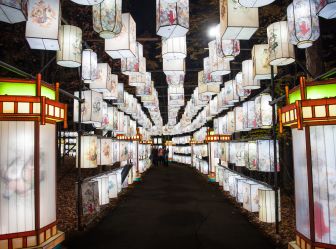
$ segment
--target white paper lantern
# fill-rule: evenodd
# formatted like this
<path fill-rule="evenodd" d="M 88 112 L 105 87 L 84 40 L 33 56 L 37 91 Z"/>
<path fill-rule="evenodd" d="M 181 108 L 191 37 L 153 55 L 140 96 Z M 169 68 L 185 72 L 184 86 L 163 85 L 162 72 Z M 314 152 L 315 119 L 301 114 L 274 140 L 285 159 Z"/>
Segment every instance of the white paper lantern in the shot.
<path fill-rule="evenodd" d="M 333 0 L 321 0 L 319 1 L 318 2 L 317 11 L 319 16 L 324 18 L 329 19 L 336 18 L 336 2 Z"/>
<path fill-rule="evenodd" d="M 245 154 L 244 152 L 245 160 L 245 166 L 250 170 L 258 170 L 258 150 L 257 141 L 250 141 L 246 143 L 245 144 Z"/>
<path fill-rule="evenodd" d="M 245 165 L 245 143 L 243 142 L 231 142 L 230 145 L 229 151 L 229 155 L 230 163 L 232 163 L 236 165 L 236 167 L 244 167 Z"/>
<path fill-rule="evenodd" d="M 100 165 L 112 165 L 113 160 L 112 155 L 112 139 L 110 138 L 101 138 L 100 141 Z"/>
<path fill-rule="evenodd" d="M 242 183 L 243 193 L 243 208 L 251 212 L 258 212 L 259 210 L 259 195 L 258 191 L 260 187 L 260 185 L 259 184 L 252 181 L 246 181 Z"/>
<path fill-rule="evenodd" d="M 114 83 L 116 82 L 112 82 L 111 71 L 111 69 L 108 63 L 98 63 L 97 67 L 96 80 L 95 78 L 91 84 L 90 83 L 90 88 L 96 91 L 101 92 L 111 92 L 112 88 L 112 83 L 116 84 Z"/>
<path fill-rule="evenodd" d="M 269 223 L 273 223 L 277 221 L 276 220 L 275 213 L 276 215 L 275 206 L 275 191 L 271 189 L 267 188 L 259 188 L 258 192 L 259 206 L 259 220 L 263 222 Z M 281 220 L 280 199 L 280 189 L 278 192 L 278 214 L 279 220 Z"/>
<path fill-rule="evenodd" d="M 84 49 L 82 53 L 82 78 L 85 84 L 86 83 L 91 83 L 96 79 L 97 75 L 97 54 L 90 49 Z"/>
<path fill-rule="evenodd" d="M 269 63 L 269 48 L 268 44 L 257 44 L 253 46 L 252 51 L 253 71 L 253 79 L 261 80 L 264 79 L 271 79 L 271 67 Z M 277 68 L 275 66 L 274 68 L 274 76 L 275 76 L 277 72 Z"/>
<path fill-rule="evenodd" d="M 243 115 L 244 119 L 243 122 L 244 130 L 249 130 L 257 128 L 256 116 L 255 111 L 255 102 L 253 101 L 247 101 L 243 103 Z"/>
<path fill-rule="evenodd" d="M 168 85 L 182 85 L 184 83 L 184 79 L 185 75 L 183 74 L 178 74 L 174 75 L 167 75 L 166 77 L 166 81 Z"/>
<path fill-rule="evenodd" d="M 72 2 L 82 5 L 95 5 L 100 3 L 105 0 L 71 0 Z"/>
<path fill-rule="evenodd" d="M 235 132 L 237 132 L 244 131 L 243 122 L 244 119 L 243 114 L 243 107 L 238 106 L 234 108 L 235 120 Z"/>
<path fill-rule="evenodd" d="M 110 55 L 113 59 L 130 58 L 134 58 L 136 55 L 136 48 L 137 50 L 136 41 L 136 24 L 133 19 L 130 13 L 123 13 L 122 16 L 122 29 L 119 35 L 113 38 L 109 39 L 105 39 L 105 52 Z"/>
<path fill-rule="evenodd" d="M 166 76 L 173 75 L 178 75 L 185 74 L 185 60 L 183 59 L 169 60 L 163 59 L 163 70 Z"/>
<path fill-rule="evenodd" d="M 242 6 L 237 2 L 233 0 L 220 0 L 220 32 L 222 39 L 227 40 L 231 39 L 244 40 L 249 40 L 254 33 L 255 33 L 259 26 L 258 12 L 258 8 L 247 8 Z"/>
<path fill-rule="evenodd" d="M 16 23 L 26 21 L 27 15 L 27 8 L 28 0 L 11 1 L 5 0 L 0 0 L 0 21 L 13 24 Z"/>
<path fill-rule="evenodd" d="M 203 80 L 205 84 L 221 84 L 222 82 L 222 76 L 220 75 L 212 75 L 212 71 L 211 64 L 209 57 L 205 57 L 203 61 L 204 70 L 202 71 L 201 72 L 203 72 Z M 200 71 L 199 73 L 200 74 Z"/>
<path fill-rule="evenodd" d="M 289 43 L 289 38 L 287 21 L 279 21 L 281 22 L 276 22 L 272 24 L 267 27 L 267 33 L 268 41 L 269 49 L 268 47 L 269 53 L 269 61 L 270 65 L 279 66 L 291 64 L 295 61 L 295 57 L 294 46 Z"/>
<path fill-rule="evenodd" d="M 255 109 L 257 125 L 260 128 L 270 128 L 272 125 L 272 107 L 269 103 L 272 99 L 272 97 L 268 94 L 262 94 L 258 96 L 257 96 L 255 100 Z"/>
<path fill-rule="evenodd" d="M 187 53 L 186 44 L 186 38 L 185 36 L 183 37 L 176 37 L 164 39 L 162 39 L 162 58 L 171 60 L 174 59 L 183 59 L 185 58 Z"/>
<path fill-rule="evenodd" d="M 93 84 L 97 84 L 95 90 L 95 91 L 99 91 L 103 93 L 103 99 L 112 100 L 118 99 L 118 75 L 108 73 L 108 76 L 106 84 L 106 88 L 104 88 L 103 84 L 101 84 L 105 82 L 103 81 L 100 82 L 95 80 Z"/>
<path fill-rule="evenodd" d="M 139 74 L 129 75 L 129 85 L 131 86 L 140 87 L 144 87 L 146 83 L 147 82 L 151 83 L 151 73 L 147 72 L 144 74 Z"/>
<path fill-rule="evenodd" d="M 243 177 L 241 178 L 236 178 L 236 190 L 237 192 L 236 197 L 236 201 L 239 203 L 243 203 L 244 201 L 244 183 L 248 182 L 247 181 L 247 179 Z"/>
<path fill-rule="evenodd" d="M 237 102 L 239 102 L 239 96 L 237 94 L 236 85 L 236 81 L 234 80 L 230 80 L 226 82 L 225 83 L 225 97 L 227 101 L 231 104 L 233 104 Z"/>
<path fill-rule="evenodd" d="M 204 75 L 203 71 L 199 71 L 201 72 L 198 72 L 198 92 L 200 95 L 204 95 L 211 96 L 220 92 L 220 85 L 218 84 L 205 84 L 203 80 L 204 77 L 202 76 Z"/>
<path fill-rule="evenodd" d="M 168 38 L 171 37 L 181 37 L 186 35 L 188 31 L 189 27 L 189 1 L 187 0 L 156 0 L 156 27 L 157 35 Z"/>
<path fill-rule="evenodd" d="M 79 67 L 81 64 L 82 46 L 82 30 L 79 28 L 75 26 L 69 25 L 62 25 L 59 31 L 59 38 L 60 50 L 57 51 L 57 55 L 56 60 L 58 65 L 65 67 L 71 67 L 69 68 Z"/>
<path fill-rule="evenodd" d="M 115 173 L 110 173 L 112 174 L 108 174 L 108 188 L 109 198 L 117 198 L 118 194 L 117 178 L 117 174 Z"/>
<path fill-rule="evenodd" d="M 143 57 L 143 45 L 138 42 L 137 42 L 136 56 L 133 58 L 121 58 L 121 72 L 124 74 L 129 75 L 144 74 L 146 71 L 146 58 Z"/>
<path fill-rule="evenodd" d="M 78 156 L 82 157 L 81 158 L 81 168 L 96 168 L 98 164 L 97 165 L 97 160 L 98 156 L 97 151 L 98 141 L 96 136 L 82 136 L 80 137 L 81 141 L 81 154 L 76 156 L 76 165 L 78 168 Z M 78 151 L 78 140 L 77 143 L 77 147 L 76 151 Z"/>
<path fill-rule="evenodd" d="M 293 3 L 288 6 L 287 11 L 288 29 L 290 42 L 295 45 L 299 48 L 305 48 L 309 47 L 318 39 L 320 35 L 319 22 L 316 10 L 317 9 L 317 5 L 316 1 L 312 0 L 294 0 Z"/>
<path fill-rule="evenodd" d="M 227 133 L 232 134 L 235 132 L 235 118 L 234 111 L 229 111 L 231 112 L 227 112 L 226 116 L 225 116 L 227 120 L 226 122 L 227 126 Z"/>
<path fill-rule="evenodd" d="M 105 205 L 109 203 L 109 192 L 108 179 L 108 175 L 104 175 L 99 177 L 93 178 L 95 179 L 93 180 L 98 182 L 99 198 L 99 204 L 101 205 Z"/>
<path fill-rule="evenodd" d="M 274 172 L 274 145 L 273 140 L 258 140 L 257 143 L 257 148 L 258 152 L 257 157 L 258 171 L 265 172 Z M 279 153 L 278 147 L 279 149 L 278 143 L 277 141 L 277 158 L 279 158 L 278 151 Z M 278 162 L 276 166 L 277 171 L 280 171 Z"/>
<path fill-rule="evenodd" d="M 81 122 L 83 123 L 87 123 L 96 124 L 98 127 L 102 121 L 102 106 L 103 98 L 101 93 L 96 92 L 88 90 L 86 91 L 82 91 L 82 98 L 84 101 L 81 105 Z M 78 100 L 74 100 L 74 122 L 79 122 L 78 117 Z M 73 94 L 78 97 L 80 93 L 76 92 Z"/>
<path fill-rule="evenodd" d="M 252 90 L 243 88 L 243 74 L 244 73 L 241 72 L 237 73 L 235 78 L 236 86 L 236 93 L 238 97 L 242 100 L 246 99 L 251 93 L 251 91 Z"/>
<path fill-rule="evenodd" d="M 243 76 L 242 85 L 244 89 L 259 89 L 260 87 L 260 81 L 254 78 L 253 73 L 253 61 L 251 60 L 246 60 L 242 62 L 242 70 Z"/>
<path fill-rule="evenodd" d="M 118 83 L 117 88 L 117 98 L 115 102 L 113 103 L 118 105 L 120 104 L 123 104 L 124 102 L 124 84 L 122 83 Z"/>
<path fill-rule="evenodd" d="M 238 40 L 229 40 L 221 39 L 220 35 L 219 37 L 218 35 L 217 42 L 217 54 L 220 56 L 224 57 L 224 59 L 229 61 L 234 60 L 235 57 L 240 54 L 240 41 Z"/>
<path fill-rule="evenodd" d="M 26 25 L 26 38 L 29 45 L 31 49 L 50 50 L 56 51 L 60 49 L 59 41 L 58 41 L 60 18 L 60 0 L 30 0 L 28 3 L 28 19 Z"/>
<path fill-rule="evenodd" d="M 93 19 L 93 27 L 94 31 L 98 33 L 101 38 L 108 39 L 114 38 L 114 37 L 119 35 L 122 29 L 122 0 L 105 0 L 99 4 L 93 5 L 92 13 Z"/>
<path fill-rule="evenodd" d="M 212 40 L 214 41 L 209 42 L 208 47 L 209 45 L 209 56 L 210 68 L 211 76 L 224 75 L 228 74 L 231 72 L 230 69 L 230 65 L 229 60 L 225 60 L 225 59 L 218 56 L 217 53 L 217 44 L 216 40 Z"/>
<path fill-rule="evenodd" d="M 247 0 L 238 0 L 238 3 L 245 7 L 250 8 L 256 8 L 268 5 L 274 2 L 276 0 L 255 0 L 251 1 Z"/>

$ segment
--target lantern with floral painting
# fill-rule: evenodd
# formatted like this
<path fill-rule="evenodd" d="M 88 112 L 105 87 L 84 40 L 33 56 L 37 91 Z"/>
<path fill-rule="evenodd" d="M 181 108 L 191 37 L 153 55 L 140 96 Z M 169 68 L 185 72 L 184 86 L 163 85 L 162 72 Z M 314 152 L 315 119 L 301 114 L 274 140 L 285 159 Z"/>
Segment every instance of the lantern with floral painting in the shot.
<path fill-rule="evenodd" d="M 88 136 L 80 136 L 81 142 L 81 154 L 76 156 L 76 165 L 78 168 L 78 158 L 80 155 L 80 167 L 83 168 L 96 168 L 98 164 L 98 153 L 97 149 L 98 145 L 98 141 L 97 136 L 90 135 Z M 78 140 L 77 142 L 77 148 L 78 146 Z M 75 150 L 78 151 L 78 149 Z"/>
<path fill-rule="evenodd" d="M 267 44 L 257 44 L 253 46 L 252 51 L 253 71 L 253 79 L 261 80 L 264 79 L 270 79 L 271 77 L 271 67 L 269 63 L 269 45 Z M 275 76 L 277 72 L 277 68 L 275 66 L 274 68 L 274 76 Z"/>
<path fill-rule="evenodd" d="M 260 87 L 260 81 L 254 78 L 253 71 L 253 61 L 251 60 L 244 60 L 242 63 L 242 87 L 245 89 L 259 89 Z"/>
<path fill-rule="evenodd" d="M 117 82 L 112 82 L 111 69 L 108 63 L 98 63 L 97 67 L 96 76 L 95 78 L 90 85 L 90 88 L 98 92 L 111 92 L 112 88 L 112 83 L 116 84 L 115 83 Z"/>
<path fill-rule="evenodd" d="M 138 41 L 136 44 L 136 53 L 135 57 L 123 58 L 121 58 L 121 71 L 123 74 L 130 75 L 145 74 L 146 72 L 146 58 L 143 57 L 143 46 Z"/>
<path fill-rule="evenodd" d="M 26 38 L 29 45 L 31 49 L 50 50 L 56 51 L 60 49 L 59 38 L 60 12 L 60 0 L 30 0 L 28 3 L 28 19 L 26 25 Z M 21 1 L 11 1 L 14 2 L 23 2 Z"/>
<path fill-rule="evenodd" d="M 0 180 L 1 184 L 0 193 L 0 212 L 4 218 L 0 218 L 0 248 L 48 247 L 58 246 L 65 238 L 64 233 L 57 229 L 56 204 L 56 166 L 57 122 L 63 122 L 66 129 L 67 111 L 67 106 L 59 101 L 58 87 L 42 82 L 39 74 L 36 80 L 28 79 L 0 79 L 0 131 L 0 173 Z"/>
<path fill-rule="evenodd" d="M 176 1 L 168 0 L 156 0 L 156 29 L 157 35 L 167 38 L 172 37 L 182 37 L 186 35 L 189 29 L 189 0 L 180 0 Z"/>
<path fill-rule="evenodd" d="M 21 22 L 26 21 L 27 17 L 27 10 L 28 0 L 11 1 L 5 0 L 0 0 L 0 21 L 12 24 Z"/>
<path fill-rule="evenodd" d="M 60 48 L 56 54 L 56 61 L 58 65 L 65 67 L 71 67 L 69 68 L 79 67 L 81 64 L 82 56 L 81 58 L 82 52 L 82 30 L 76 26 L 68 25 L 62 25 L 59 31 L 59 42 Z"/>
<path fill-rule="evenodd" d="M 294 47 L 289 41 L 289 37 L 287 20 L 273 23 L 267 27 L 267 31 L 269 56 L 269 65 L 280 66 L 287 65 L 293 63 L 295 60 L 295 56 Z"/>
<path fill-rule="evenodd" d="M 263 187 L 262 187 L 258 189 L 259 209 L 259 220 L 266 223 L 275 223 L 276 221 L 275 205 L 276 205 L 275 191 L 269 188 Z M 277 197 L 279 198 L 277 202 L 279 206 L 278 207 L 278 216 L 279 220 L 281 220 L 280 199 L 280 191 L 279 189 Z"/>
<path fill-rule="evenodd" d="M 114 38 L 114 37 L 119 35 L 122 29 L 122 0 L 105 0 L 99 4 L 95 4 L 92 9 L 93 23 L 93 27 L 94 31 L 98 33 L 101 38 L 108 39 Z"/>
<path fill-rule="evenodd" d="M 319 2 L 318 0 L 317 11 L 319 16 L 324 18 L 329 19 L 336 18 L 336 4 L 334 0 L 320 0 Z"/>
<path fill-rule="evenodd" d="M 288 29 L 289 35 L 289 39 L 292 44 L 297 45 L 298 48 L 306 48 L 312 46 L 313 42 L 319 38 L 320 34 L 319 21 L 317 13 L 317 5 L 316 1 L 312 0 L 294 0 L 293 3 L 288 6 L 287 11 Z"/>
<path fill-rule="evenodd" d="M 242 40 L 249 40 L 259 27 L 258 8 L 248 8 L 244 7 L 234 0 L 220 0 L 220 30 L 221 38 L 225 40 L 231 39 Z"/>
<path fill-rule="evenodd" d="M 119 35 L 110 39 L 105 39 L 105 52 L 109 55 L 114 59 L 131 58 L 135 57 L 137 52 L 136 37 L 136 24 L 133 19 L 130 13 L 122 13 L 122 27 L 121 31 Z"/>
<path fill-rule="evenodd" d="M 212 40 L 214 41 L 209 42 L 208 47 L 209 45 L 209 54 L 210 72 L 211 76 L 221 75 L 225 75 L 230 73 L 230 65 L 229 60 L 225 60 L 224 58 L 218 56 L 217 53 L 217 44 L 216 40 Z"/>
<path fill-rule="evenodd" d="M 185 58 L 187 53 L 186 44 L 186 38 L 185 36 L 183 37 L 176 37 L 164 39 L 162 41 L 162 58 L 165 59 L 169 60 L 178 59 L 183 59 Z"/>
<path fill-rule="evenodd" d="M 90 123 L 99 126 L 102 121 L 102 105 L 103 99 L 102 94 L 94 91 L 88 90 L 86 91 L 82 91 L 82 98 L 84 101 L 81 105 L 81 119 L 79 122 L 78 117 L 78 100 L 74 99 L 74 122 Z M 79 92 L 75 92 L 75 96 L 79 96 Z"/>
<path fill-rule="evenodd" d="M 90 49 L 84 49 L 82 53 L 82 78 L 84 83 L 92 83 L 97 77 L 97 54 Z"/>
<path fill-rule="evenodd" d="M 272 99 L 270 95 L 271 94 L 265 93 L 266 94 L 261 94 L 255 98 L 255 109 L 256 117 L 257 127 L 262 128 L 270 128 L 272 125 L 272 107 L 269 103 Z"/>

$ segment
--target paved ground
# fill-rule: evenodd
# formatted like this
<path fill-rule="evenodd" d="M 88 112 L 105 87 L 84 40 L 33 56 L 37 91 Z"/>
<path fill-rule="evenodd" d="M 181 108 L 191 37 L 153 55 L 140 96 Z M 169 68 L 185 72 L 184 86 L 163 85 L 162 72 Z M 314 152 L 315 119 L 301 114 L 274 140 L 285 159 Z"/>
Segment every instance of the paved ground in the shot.
<path fill-rule="evenodd" d="M 67 249 L 100 249 L 104 248 L 119 249 L 194 249 L 202 248 L 213 249 L 266 249 L 275 248 L 263 235 L 240 214 L 238 210 L 226 201 L 220 191 L 212 187 L 199 175 L 192 169 L 182 166 L 171 166 L 167 168 L 152 168 L 144 178 L 142 183 L 135 187 L 118 207 L 110 212 L 99 224 L 90 230 L 67 241 L 66 245 Z"/>

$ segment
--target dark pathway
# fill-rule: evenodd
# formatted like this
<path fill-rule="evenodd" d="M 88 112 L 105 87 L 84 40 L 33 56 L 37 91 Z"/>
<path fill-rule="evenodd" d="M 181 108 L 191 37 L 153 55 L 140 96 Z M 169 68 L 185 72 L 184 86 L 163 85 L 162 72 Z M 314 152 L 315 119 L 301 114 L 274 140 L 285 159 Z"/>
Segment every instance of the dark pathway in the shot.
<path fill-rule="evenodd" d="M 223 194 L 212 187 L 193 170 L 184 166 L 172 166 L 168 168 L 154 168 L 150 170 L 141 183 L 132 190 L 121 204 L 106 216 L 104 220 L 91 230 L 68 241 L 66 247 L 70 249 L 98 249 L 102 248 L 121 249 L 195 249 L 201 248 L 214 249 L 265 249 L 276 248 L 258 232 L 256 228 L 252 225 L 230 204 L 224 199 Z"/>

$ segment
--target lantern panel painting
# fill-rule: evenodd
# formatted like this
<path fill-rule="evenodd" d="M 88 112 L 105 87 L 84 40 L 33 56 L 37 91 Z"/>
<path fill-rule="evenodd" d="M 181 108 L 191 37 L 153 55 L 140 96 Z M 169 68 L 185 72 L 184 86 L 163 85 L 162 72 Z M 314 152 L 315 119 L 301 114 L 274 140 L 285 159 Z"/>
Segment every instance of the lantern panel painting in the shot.
<path fill-rule="evenodd" d="M 327 125 L 325 126 L 314 126 L 310 127 L 311 155 L 313 182 L 314 208 L 315 240 L 318 242 L 336 245 L 336 230 L 334 229 L 336 225 L 336 218 L 333 211 L 336 209 L 336 167 L 335 169 L 336 161 L 336 125 Z"/>
<path fill-rule="evenodd" d="M 315 0 L 294 0 L 293 3 L 288 6 L 287 11 L 288 29 L 289 35 L 289 39 L 292 44 L 297 45 L 298 48 L 305 48 L 309 47 L 318 39 L 320 35 L 319 22 L 318 16 L 316 10 L 317 5 Z"/>
<path fill-rule="evenodd" d="M 82 53 L 82 78 L 85 84 L 86 83 L 91 83 L 96 79 L 97 75 L 97 54 L 90 49 L 84 49 Z"/>
<path fill-rule="evenodd" d="M 251 181 L 245 181 L 243 184 L 242 189 L 243 187 L 243 208 L 251 212 L 258 212 L 259 210 L 259 205 L 258 190 L 260 186 L 260 185 Z"/>
<path fill-rule="evenodd" d="M 258 8 L 247 8 L 242 6 L 234 0 L 220 0 L 220 32 L 222 39 L 227 40 L 231 39 L 244 40 L 249 40 L 259 27 Z"/>
<path fill-rule="evenodd" d="M 129 147 L 128 142 L 120 142 L 119 147 L 120 145 L 120 161 L 127 161 L 129 158 Z"/>
<path fill-rule="evenodd" d="M 95 123 L 99 126 L 102 121 L 102 104 L 103 100 L 102 98 L 102 94 L 97 92 L 92 91 L 88 90 L 90 91 L 83 91 L 82 93 L 82 97 L 85 101 L 81 104 L 81 119 L 82 123 Z M 74 122 L 79 122 L 78 119 L 78 100 L 74 100 Z M 75 93 L 74 95 L 78 97 L 80 93 L 76 92 Z"/>
<path fill-rule="evenodd" d="M 58 35 L 60 20 L 60 0 L 29 0 L 28 5 L 28 19 L 26 25 L 26 38 L 31 49 L 52 50 L 56 51 L 59 50 L 59 46 Z"/>
<path fill-rule="evenodd" d="M 46 124 L 40 126 L 40 229 L 56 221 L 56 170 L 56 125 L 52 124 Z"/>
<path fill-rule="evenodd" d="M 253 79 L 261 80 L 262 79 L 270 79 L 271 77 L 271 67 L 269 63 L 269 48 L 268 44 L 257 44 L 253 46 L 252 51 L 253 71 Z M 276 74 L 276 66 L 274 69 L 274 77 Z"/>
<path fill-rule="evenodd" d="M 307 161 L 307 156 L 305 142 L 305 131 L 294 129 L 292 129 L 293 153 L 293 157 L 295 180 L 295 192 L 296 230 L 308 238 L 311 238 L 310 232 L 309 203 L 308 184 Z"/>
<path fill-rule="evenodd" d="M 217 54 L 218 56 L 223 55 L 224 59 L 229 61 L 234 60 L 235 56 L 239 55 L 240 51 L 240 41 L 238 40 L 229 40 L 221 39 L 220 36 L 218 36 L 217 41 Z"/>
<path fill-rule="evenodd" d="M 106 138 L 101 138 L 100 141 L 100 164 L 103 165 L 111 165 L 112 163 L 112 153 L 113 155 L 112 148 L 112 139 Z"/>
<path fill-rule="evenodd" d="M 108 180 L 108 176 L 106 175 L 102 175 L 104 176 L 101 176 L 94 178 L 95 179 L 93 180 L 98 182 L 99 200 L 99 205 L 105 205 L 109 203 L 109 191 Z"/>
<path fill-rule="evenodd" d="M 81 66 L 82 44 L 82 30 L 76 26 L 66 25 L 62 25 L 59 31 L 60 32 L 59 39 L 60 49 L 56 52 L 56 58 L 57 64 L 64 67 L 68 67 L 73 68 Z"/>
<path fill-rule="evenodd" d="M 261 94 L 260 96 L 256 97 L 255 102 L 255 110 L 257 125 L 260 128 L 270 128 L 272 124 L 272 107 L 269 103 L 272 99 L 272 97 L 268 94 Z"/>
<path fill-rule="evenodd" d="M 0 169 L 1 173 L 0 178 L 0 226 L 0 233 L 5 234 L 22 232 L 35 230 L 35 222 L 34 187 L 34 122 L 30 121 L 25 122 L 21 121 L 0 121 L 0 140 L 1 144 L 0 153 Z"/>
<path fill-rule="evenodd" d="M 245 155 L 244 153 L 245 159 L 245 166 L 250 170 L 258 170 L 258 161 L 257 146 L 257 142 L 255 141 L 250 141 L 246 143 L 245 144 Z"/>
<path fill-rule="evenodd" d="M 99 193 L 98 182 L 96 181 L 86 181 L 82 183 L 81 187 L 82 193 L 81 192 L 82 201 L 82 205 L 83 215 L 90 215 L 100 211 L 99 202 Z"/>
<path fill-rule="evenodd" d="M 273 140 L 259 140 L 257 141 L 258 159 L 258 171 L 265 172 L 273 172 L 274 170 L 274 144 Z M 278 154 L 279 150 L 278 141 L 276 143 L 277 150 L 277 154 Z M 277 161 L 277 171 L 279 171 L 279 165 Z M 276 157 L 279 158 L 279 155 Z"/>
<path fill-rule="evenodd" d="M 117 198 L 118 194 L 117 176 L 115 173 L 114 173 L 112 173 L 108 175 L 108 188 L 109 198 Z"/>
<path fill-rule="evenodd" d="M 21 22 L 26 21 L 28 0 L 21 0 L 17 1 L 7 0 L 0 0 L 0 21 L 12 24 Z"/>
<path fill-rule="evenodd" d="M 157 35 L 167 38 L 172 37 L 181 37 L 186 35 L 188 31 L 189 27 L 189 0 L 182 0 L 171 2 L 173 1 L 161 0 L 156 0 L 156 25 Z"/>
<path fill-rule="evenodd" d="M 98 159 L 97 151 L 98 141 L 96 136 L 81 136 L 81 155 L 79 155 L 81 158 L 81 168 L 96 168 L 97 166 L 97 157 Z M 76 164 L 78 168 L 78 154 L 76 158 Z M 78 146 L 78 141 L 77 143 L 77 148 Z M 75 150 L 78 151 L 78 149 Z"/>
<path fill-rule="evenodd" d="M 92 14 L 93 18 L 93 28 L 95 32 L 99 33 L 99 37 L 106 39 L 110 39 L 120 34 L 122 27 L 122 0 L 104 0 L 102 3 L 94 5 L 93 6 Z"/>
<path fill-rule="evenodd" d="M 113 141 L 112 146 L 113 146 L 112 153 L 112 159 L 113 163 L 115 163 L 119 161 L 120 161 L 119 145 L 119 141 Z"/>
<path fill-rule="evenodd" d="M 130 13 L 123 13 L 122 16 L 122 29 L 119 35 L 113 38 L 109 39 L 105 39 L 105 52 L 110 55 L 113 59 L 132 58 L 136 57 L 136 24 L 133 19 Z"/>

